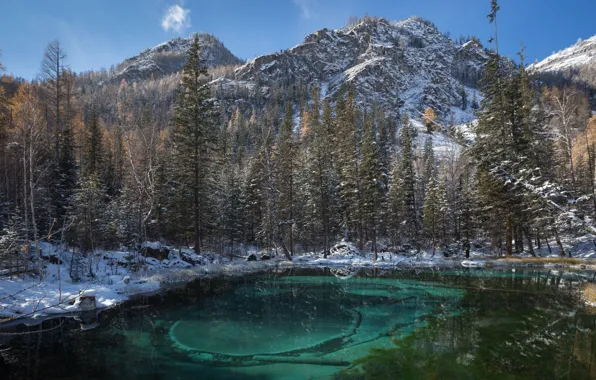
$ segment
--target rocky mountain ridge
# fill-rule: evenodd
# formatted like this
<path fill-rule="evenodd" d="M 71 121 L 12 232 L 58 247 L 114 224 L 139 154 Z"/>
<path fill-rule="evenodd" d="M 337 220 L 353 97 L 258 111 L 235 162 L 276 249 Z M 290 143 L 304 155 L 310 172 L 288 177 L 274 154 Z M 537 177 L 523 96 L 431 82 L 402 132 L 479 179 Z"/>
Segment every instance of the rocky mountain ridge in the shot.
<path fill-rule="evenodd" d="M 547 84 L 576 84 L 585 87 L 588 92 L 596 97 L 596 35 L 588 39 L 584 40 L 579 39 L 575 44 L 551 55 L 543 60 L 535 63 L 529 66 L 529 71 L 539 75 Z"/>
<path fill-rule="evenodd" d="M 244 84 L 257 83 L 262 86 L 299 81 L 306 83 L 318 82 L 324 96 L 333 98 L 344 84 L 352 84 L 356 91 L 356 98 L 359 103 L 376 104 L 391 112 L 406 110 L 416 117 L 428 107 L 432 108 L 445 120 L 453 113 L 459 123 L 474 119 L 471 108 L 463 106 L 466 101 L 470 104 L 478 85 L 488 54 L 477 40 L 473 39 L 461 45 L 443 34 L 430 22 L 418 17 L 411 17 L 402 21 L 390 22 L 384 19 L 370 18 L 349 27 L 334 30 L 322 29 L 307 36 L 302 43 L 288 50 L 255 58 L 235 70 L 235 80 Z"/>
<path fill-rule="evenodd" d="M 178 72 L 181 70 L 186 58 L 187 53 L 193 41 L 192 35 L 187 38 L 182 38 L 178 37 L 158 45 L 152 48 L 146 49 L 136 56 L 127 59 L 117 65 L 115 73 L 111 79 L 112 82 L 119 82 L 124 79 L 128 82 L 135 82 L 146 79 L 156 78 Z M 211 35 L 206 33 L 198 33 L 202 57 L 209 67 L 238 65 L 244 62 L 233 54 L 218 39 Z"/>

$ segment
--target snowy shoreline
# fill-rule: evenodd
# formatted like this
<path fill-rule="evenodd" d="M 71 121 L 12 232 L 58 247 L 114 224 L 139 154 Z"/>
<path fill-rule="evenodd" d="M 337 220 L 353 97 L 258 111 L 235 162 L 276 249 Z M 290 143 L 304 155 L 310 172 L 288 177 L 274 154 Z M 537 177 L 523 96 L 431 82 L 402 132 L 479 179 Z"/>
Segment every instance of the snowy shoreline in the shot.
<path fill-rule="evenodd" d="M 345 268 L 354 273 L 361 269 L 400 270 L 429 269 L 493 269 L 502 270 L 520 268 L 535 269 L 596 270 L 596 259 L 582 258 L 558 261 L 554 258 L 530 260 L 525 256 L 515 259 L 488 257 L 482 254 L 474 254 L 468 259 L 460 257 L 450 258 L 424 253 L 410 256 L 392 253 L 379 253 L 377 261 L 373 261 L 372 254 L 335 254 L 324 258 L 319 254 L 296 255 L 293 261 L 288 261 L 281 255 L 265 261 L 247 261 L 241 258 L 233 261 L 219 257 L 211 264 L 189 250 L 172 250 L 168 259 L 160 260 L 150 257 L 143 258 L 145 264 L 142 269 L 134 271 L 122 266 L 123 255 L 130 255 L 130 252 L 100 252 L 98 262 L 93 264 L 97 271 L 89 278 L 74 282 L 70 279 L 65 253 L 48 244 L 43 247 L 44 256 L 58 256 L 62 264 L 44 263 L 47 275 L 42 281 L 26 273 L 19 277 L 0 277 L 0 328 L 21 323 L 34 324 L 49 318 L 65 316 L 75 316 L 86 310 L 81 305 L 81 297 L 94 297 L 95 306 L 92 310 L 100 312 L 134 299 L 182 287 L 195 280 L 225 276 L 245 276 L 276 269 Z M 193 264 L 180 258 L 181 253 L 193 259 Z"/>

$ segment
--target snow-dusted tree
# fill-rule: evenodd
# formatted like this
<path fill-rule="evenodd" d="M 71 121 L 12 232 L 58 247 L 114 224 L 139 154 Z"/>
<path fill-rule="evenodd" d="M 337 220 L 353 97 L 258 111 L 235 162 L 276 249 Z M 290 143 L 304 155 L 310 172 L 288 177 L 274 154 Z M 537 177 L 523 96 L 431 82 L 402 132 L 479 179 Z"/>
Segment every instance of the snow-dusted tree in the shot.
<path fill-rule="evenodd" d="M 336 128 L 335 121 L 333 117 L 331 107 L 329 102 L 325 100 L 323 106 L 323 113 L 321 122 L 313 128 L 312 159 L 309 172 L 311 177 L 312 188 L 311 201 L 314 205 L 316 224 L 321 226 L 320 234 L 322 235 L 323 252 L 325 256 L 329 253 L 333 235 L 337 231 L 338 221 L 340 217 L 339 212 L 339 195 L 337 191 L 339 185 L 336 171 L 333 162 L 333 133 Z"/>
<path fill-rule="evenodd" d="M 571 186 L 575 186 L 576 178 L 576 172 L 573 157 L 573 147 L 582 130 L 586 127 L 586 123 L 589 113 L 588 102 L 583 93 L 576 89 L 565 87 L 563 88 L 553 87 L 544 89 L 543 96 L 546 101 L 547 111 L 551 119 L 551 130 L 558 149 L 561 165 L 567 169 L 561 177 L 564 179 L 569 179 Z"/>
<path fill-rule="evenodd" d="M 401 153 L 400 166 L 399 172 L 401 189 L 399 190 L 402 198 L 402 208 L 401 212 L 402 218 L 402 226 L 403 236 L 405 240 L 419 248 L 420 244 L 419 237 L 419 203 L 416 197 L 416 174 L 414 168 L 413 134 L 408 115 L 406 113 L 403 118 L 402 125 L 400 132 Z"/>
<path fill-rule="evenodd" d="M 376 140 L 375 132 L 371 116 L 366 114 L 364 124 L 364 133 L 362 147 L 362 159 L 360 167 L 360 171 L 362 175 L 361 182 L 361 195 L 363 223 L 366 229 L 368 235 L 372 242 L 372 250 L 374 254 L 374 260 L 377 260 L 377 243 L 379 226 L 384 218 L 385 189 L 379 156 L 379 151 Z"/>
<path fill-rule="evenodd" d="M 201 57 L 198 35 L 195 34 L 193 42 L 188 52 L 188 58 L 183 68 L 181 86 L 175 105 L 172 132 L 173 151 L 172 156 L 176 163 L 173 169 L 173 179 L 179 190 L 178 199 L 173 204 L 172 212 L 184 213 L 188 208 L 192 211 L 190 217 L 192 228 L 192 238 L 196 252 L 200 253 L 206 231 L 208 208 L 213 205 L 211 197 L 210 182 L 214 162 L 217 133 L 214 123 L 216 108 L 211 100 L 206 67 Z M 182 224 L 180 228 L 186 228 Z"/>
<path fill-rule="evenodd" d="M 421 160 L 422 158 L 419 180 L 417 184 L 419 190 L 417 194 L 418 199 L 425 199 L 428 185 L 432 179 L 437 177 L 438 171 L 438 163 L 435 157 L 433 144 L 433 140 L 430 135 L 425 141 L 424 145 Z"/>
<path fill-rule="evenodd" d="M 291 255 L 294 255 L 294 227 L 296 211 L 296 189 L 297 153 L 296 142 L 294 137 L 293 112 L 291 102 L 286 105 L 284 120 L 281 125 L 277 143 L 276 183 L 276 187 L 279 194 L 278 203 L 280 242 L 287 245 Z"/>
<path fill-rule="evenodd" d="M 343 93 L 340 93 L 336 104 L 337 126 L 337 151 L 336 155 L 340 182 L 339 193 L 342 204 L 343 216 L 344 238 L 358 238 L 361 250 L 363 247 L 363 239 L 360 194 L 358 148 L 358 139 L 357 112 L 355 102 L 355 95 L 353 89 L 349 89 L 347 99 L 344 99 Z"/>
<path fill-rule="evenodd" d="M 401 168 L 401 162 L 398 155 L 396 154 L 394 159 L 392 172 L 389 184 L 387 199 L 387 212 L 388 236 L 394 245 L 398 245 L 402 243 L 403 228 L 402 228 L 404 212 L 404 208 L 403 179 L 400 172 Z"/>
<path fill-rule="evenodd" d="M 433 176 L 428 184 L 425 200 L 423 219 L 424 233 L 430 244 L 434 257 L 436 247 L 440 240 L 440 232 L 442 228 L 441 221 L 441 213 L 442 213 L 439 196 L 439 190 L 437 180 Z"/>

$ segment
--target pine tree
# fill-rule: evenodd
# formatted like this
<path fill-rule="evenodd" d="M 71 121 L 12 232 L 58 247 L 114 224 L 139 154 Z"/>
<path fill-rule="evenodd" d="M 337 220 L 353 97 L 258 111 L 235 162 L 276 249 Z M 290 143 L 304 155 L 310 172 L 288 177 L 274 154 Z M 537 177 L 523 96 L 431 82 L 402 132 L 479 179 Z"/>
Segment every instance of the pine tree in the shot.
<path fill-rule="evenodd" d="M 277 145 L 278 149 L 277 154 L 277 165 L 278 171 L 276 177 L 279 194 L 279 218 L 281 238 L 282 244 L 288 240 L 290 254 L 294 255 L 294 228 L 296 209 L 296 188 L 297 152 L 293 129 L 293 113 L 291 103 L 287 103 L 284 120 L 281 126 Z"/>
<path fill-rule="evenodd" d="M 426 194 L 423 218 L 424 232 L 431 245 L 433 256 L 435 255 L 436 246 L 438 242 L 439 229 L 441 229 L 440 220 L 440 207 L 439 193 L 437 181 L 433 176 L 428 185 Z"/>
<path fill-rule="evenodd" d="M 493 242 L 493 246 L 501 246 L 503 227 L 505 232 L 506 250 L 508 254 L 512 254 L 512 243 L 513 239 L 512 224 L 512 209 L 509 203 L 511 196 L 509 189 L 500 179 L 495 177 L 495 170 L 502 170 L 501 165 L 514 159 L 513 154 L 513 146 L 511 126 L 506 123 L 507 109 L 505 94 L 505 80 L 498 51 L 498 45 L 496 45 L 496 53 L 491 53 L 485 67 L 484 77 L 482 82 L 484 97 L 478 113 L 478 123 L 475 128 L 477 138 L 471 152 L 478 165 L 477 175 L 479 186 L 479 198 L 485 214 Z M 495 24 L 495 35 L 491 40 L 497 42 L 497 30 L 496 23 L 497 13 L 499 9 L 496 0 L 492 0 L 491 7 L 490 22 Z"/>
<path fill-rule="evenodd" d="M 220 141 L 222 145 L 220 148 L 222 157 L 220 164 L 221 168 L 218 183 L 219 188 L 217 192 L 218 212 L 218 230 L 223 236 L 223 246 L 228 245 L 228 251 L 230 259 L 233 259 L 235 252 L 236 244 L 243 242 L 245 224 L 244 217 L 245 203 L 243 198 L 242 185 L 242 180 L 237 166 L 238 142 L 235 128 L 222 128 L 223 135 Z"/>
<path fill-rule="evenodd" d="M 400 172 L 401 166 L 401 162 L 399 159 L 399 155 L 396 154 L 393 164 L 393 168 L 388 192 L 387 199 L 387 204 L 388 214 L 387 221 L 389 226 L 388 231 L 390 239 L 394 245 L 398 245 L 402 243 L 402 230 L 404 197 L 403 196 L 403 179 Z"/>
<path fill-rule="evenodd" d="M 40 80 L 40 91 L 42 103 L 45 109 L 46 122 L 50 138 L 48 142 L 48 152 L 52 152 L 51 159 L 48 160 L 48 172 L 51 173 L 43 184 L 46 188 L 45 191 L 49 199 L 49 203 L 43 212 L 47 214 L 42 220 L 52 220 L 46 232 L 51 233 L 52 225 L 63 222 L 64 213 L 67 206 L 67 198 L 71 195 L 64 192 L 65 183 L 61 181 L 74 181 L 75 179 L 67 166 L 63 168 L 70 172 L 62 173 L 61 160 L 71 155 L 68 151 L 63 157 L 60 152 L 61 146 L 64 140 L 62 135 L 69 118 L 65 113 L 66 100 L 70 101 L 69 94 L 65 93 L 67 89 L 72 90 L 72 79 L 65 65 L 66 54 L 58 40 L 54 40 L 47 45 L 41 65 Z M 68 180 L 65 176 L 71 176 Z"/>
<path fill-rule="evenodd" d="M 425 141 L 423 149 L 422 162 L 422 171 L 420 181 L 419 183 L 420 191 L 419 193 L 421 197 L 425 197 L 426 193 L 427 187 L 431 180 L 432 179 L 437 177 L 437 164 L 434 153 L 433 141 L 430 135 Z"/>
<path fill-rule="evenodd" d="M 253 158 L 250 160 L 247 174 L 244 186 L 244 191 L 246 199 L 245 207 L 246 223 L 246 236 L 245 240 L 249 242 L 256 242 L 259 228 L 262 224 L 264 204 L 264 183 L 265 183 L 263 162 L 265 153 L 261 150 L 254 154 Z"/>
<path fill-rule="evenodd" d="M 85 141 L 83 164 L 83 174 L 88 177 L 94 175 L 101 177 L 105 156 L 104 158 L 103 134 L 101 129 L 99 115 L 95 106 L 92 106 L 89 112 L 86 125 L 87 131 Z"/>
<path fill-rule="evenodd" d="M 403 236 L 411 243 L 415 244 L 418 249 L 420 243 L 418 239 L 419 224 L 418 211 L 418 206 L 416 196 L 416 176 L 414 168 L 414 159 L 412 131 L 408 115 L 405 113 L 400 134 L 401 150 L 401 165 L 399 173 L 401 177 L 401 187 L 400 192 L 402 193 L 403 201 L 401 214 L 403 218 Z"/>
<path fill-rule="evenodd" d="M 60 200 L 57 204 L 57 217 L 60 222 L 60 228 L 63 228 L 65 223 L 64 217 L 68 214 L 68 210 L 70 210 L 72 197 L 77 184 L 77 173 L 78 167 L 75 160 L 74 153 L 74 138 L 71 124 L 67 124 L 61 136 L 61 143 L 59 167 L 60 178 L 59 179 L 59 190 Z"/>
<path fill-rule="evenodd" d="M 361 213 L 360 192 L 358 158 L 358 148 L 357 113 L 355 105 L 355 97 L 353 89 L 349 90 L 347 100 L 343 100 L 343 94 L 340 94 L 336 105 L 337 123 L 338 130 L 337 139 L 337 145 L 338 171 L 340 179 L 340 197 L 342 204 L 343 216 L 344 238 L 349 239 L 356 236 L 359 240 L 359 245 L 362 250 L 363 246 L 362 222 Z"/>
<path fill-rule="evenodd" d="M 183 68 L 181 87 L 175 104 L 172 133 L 174 166 L 173 177 L 179 192 L 177 201 L 173 205 L 173 212 L 185 213 L 183 210 L 190 208 L 193 214 L 189 216 L 192 223 L 192 236 L 195 252 L 200 253 L 202 248 L 209 210 L 208 206 L 213 205 L 209 189 L 212 184 L 210 180 L 214 162 L 217 135 L 214 123 L 216 109 L 214 104 L 209 100 L 210 94 L 207 69 L 201 57 L 198 35 L 195 34 L 193 42 L 188 52 L 188 58 Z M 183 225 L 179 227 L 186 229 Z"/>
<path fill-rule="evenodd" d="M 81 178 L 74 196 L 73 227 L 71 231 L 71 241 L 84 253 L 88 253 L 100 248 L 104 247 L 106 235 L 106 207 L 105 190 L 96 174 L 94 173 Z M 93 274 L 91 257 L 87 255 L 87 267 L 89 275 Z"/>
<path fill-rule="evenodd" d="M 74 139 L 73 124 L 74 112 L 72 103 L 74 80 L 71 72 L 67 71 L 64 76 L 65 88 L 64 128 L 60 136 L 59 146 L 58 177 L 58 185 L 55 194 L 54 204 L 58 226 L 62 229 L 65 225 L 66 221 L 65 219 L 71 206 L 71 199 L 77 183 L 77 176 L 78 166 L 76 162 L 74 150 Z"/>
<path fill-rule="evenodd" d="M 465 111 L 468 107 L 468 98 L 467 93 L 463 84 L 463 82 L 460 88 L 461 105 L 461 109 Z"/>
<path fill-rule="evenodd" d="M 325 257 L 329 254 L 332 237 L 337 228 L 338 221 L 339 201 L 337 191 L 339 185 L 332 158 L 332 152 L 330 148 L 333 144 L 333 133 L 336 127 L 329 101 L 325 100 L 323 106 L 323 113 L 321 122 L 313 127 L 312 157 L 309 173 L 311 180 L 312 191 L 311 196 L 315 212 L 313 216 L 316 220 L 315 224 L 320 227 L 320 234 L 322 235 L 323 253 Z"/>
<path fill-rule="evenodd" d="M 382 175 L 379 157 L 379 153 L 371 117 L 366 114 L 365 119 L 364 138 L 362 146 L 362 159 L 360 171 L 362 174 L 362 197 L 361 195 L 364 224 L 372 240 L 372 248 L 374 255 L 374 260 L 377 259 L 377 237 L 383 207 L 384 195 L 385 190 Z"/>
<path fill-rule="evenodd" d="M 459 212 L 457 216 L 459 220 L 459 228 L 461 236 L 462 248 L 465 253 L 465 257 L 469 259 L 472 240 L 473 239 L 476 225 L 476 217 L 475 213 L 476 207 L 476 198 L 475 187 L 469 172 L 469 168 L 466 168 L 465 172 L 459 179 L 457 191 L 460 196 Z"/>

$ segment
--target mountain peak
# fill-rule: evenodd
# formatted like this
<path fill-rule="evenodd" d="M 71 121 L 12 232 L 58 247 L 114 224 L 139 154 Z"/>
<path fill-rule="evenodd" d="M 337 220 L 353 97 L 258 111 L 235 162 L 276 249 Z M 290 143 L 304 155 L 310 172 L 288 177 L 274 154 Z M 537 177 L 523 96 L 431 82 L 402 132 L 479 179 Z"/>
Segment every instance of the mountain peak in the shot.
<path fill-rule="evenodd" d="M 575 44 L 558 52 L 554 53 L 550 56 L 541 61 L 530 66 L 530 69 L 543 73 L 550 73 L 561 72 L 572 69 L 577 69 L 583 66 L 596 65 L 596 35 L 588 39 L 584 40 L 579 39 Z"/>
<path fill-rule="evenodd" d="M 417 117 L 426 107 L 431 107 L 446 120 L 453 111 L 459 121 L 466 122 L 474 118 L 472 111 L 466 108 L 462 100 L 462 88 L 471 100 L 487 57 L 481 45 L 474 43 L 461 46 L 441 33 L 434 24 L 422 18 L 415 16 L 399 21 L 390 22 L 383 18 L 366 17 L 340 29 L 322 29 L 308 35 L 302 43 L 286 51 L 258 57 L 235 70 L 235 80 L 243 82 L 257 82 L 265 86 L 271 86 L 298 81 L 304 83 L 318 83 L 326 97 L 332 99 L 344 84 L 354 85 L 357 101 L 364 104 L 374 102 L 392 114 L 401 108 Z M 462 107 L 467 109 L 460 113 Z"/>
<path fill-rule="evenodd" d="M 181 70 L 186 59 L 187 53 L 194 39 L 194 33 L 187 37 L 176 37 L 168 41 L 159 44 L 151 48 L 143 50 L 140 54 L 125 60 L 116 67 L 116 73 L 112 80 L 117 81 L 125 80 L 132 82 L 153 77 L 157 77 L 170 74 Z M 201 55 L 208 67 L 242 64 L 243 61 L 234 55 L 226 48 L 222 42 L 212 35 L 207 33 L 199 33 L 198 35 L 201 48 Z"/>

